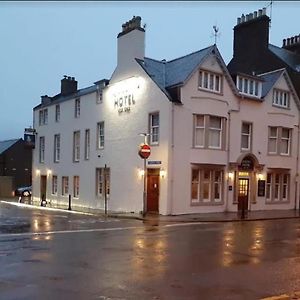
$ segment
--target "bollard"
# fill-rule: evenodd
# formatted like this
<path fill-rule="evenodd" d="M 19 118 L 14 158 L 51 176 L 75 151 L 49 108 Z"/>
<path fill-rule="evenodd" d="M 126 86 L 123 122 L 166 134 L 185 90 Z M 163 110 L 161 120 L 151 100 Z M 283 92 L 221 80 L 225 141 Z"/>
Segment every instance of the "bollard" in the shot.
<path fill-rule="evenodd" d="M 69 193 L 69 203 L 68 210 L 71 210 L 71 195 Z"/>

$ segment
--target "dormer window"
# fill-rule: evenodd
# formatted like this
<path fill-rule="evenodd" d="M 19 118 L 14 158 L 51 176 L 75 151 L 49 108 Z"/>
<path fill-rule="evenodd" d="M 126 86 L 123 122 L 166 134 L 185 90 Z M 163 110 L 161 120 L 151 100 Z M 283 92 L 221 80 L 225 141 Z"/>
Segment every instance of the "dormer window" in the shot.
<path fill-rule="evenodd" d="M 261 96 L 262 84 L 260 81 L 250 78 L 243 77 L 241 76 L 237 76 L 237 83 L 236 81 L 237 87 L 238 89 L 241 94 L 248 95 L 253 97 L 260 98 Z"/>
<path fill-rule="evenodd" d="M 282 90 L 274 89 L 273 94 L 273 102 L 272 102 L 274 106 L 278 106 L 284 108 L 289 108 L 290 104 L 290 96 L 289 92 Z"/>
<path fill-rule="evenodd" d="M 221 93 L 221 84 L 222 76 L 219 74 L 214 73 L 212 72 L 201 70 L 199 72 L 199 83 L 198 81 L 199 89 L 201 89 L 206 90 L 218 93 Z"/>

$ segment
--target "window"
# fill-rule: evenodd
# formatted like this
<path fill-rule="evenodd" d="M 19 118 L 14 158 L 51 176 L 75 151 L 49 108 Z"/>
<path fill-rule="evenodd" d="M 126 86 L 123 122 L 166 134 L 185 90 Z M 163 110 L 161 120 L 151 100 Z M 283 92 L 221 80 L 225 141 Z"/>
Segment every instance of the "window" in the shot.
<path fill-rule="evenodd" d="M 97 89 L 96 96 L 96 103 L 98 104 L 103 102 L 103 91 L 99 89 Z"/>
<path fill-rule="evenodd" d="M 52 177 L 52 195 L 57 195 L 57 177 L 58 176 L 54 175 Z"/>
<path fill-rule="evenodd" d="M 223 142 L 225 131 L 224 126 L 225 128 L 225 118 L 215 116 L 203 115 L 194 115 L 194 147 L 198 148 L 221 149 L 223 148 Z"/>
<path fill-rule="evenodd" d="M 103 149 L 104 147 L 104 122 L 99 122 L 97 125 L 97 148 L 99 149 Z"/>
<path fill-rule="evenodd" d="M 204 134 L 205 130 L 204 121 L 204 115 L 195 115 L 194 121 L 195 123 L 195 128 L 194 141 L 195 147 L 204 147 Z"/>
<path fill-rule="evenodd" d="M 237 80 L 236 84 L 239 91 L 243 94 L 248 95 L 259 98 L 261 97 L 261 90 L 262 86 L 261 82 L 254 79 L 237 76 Z"/>
<path fill-rule="evenodd" d="M 73 194 L 74 198 L 79 198 L 79 176 L 74 176 L 73 179 Z"/>
<path fill-rule="evenodd" d="M 290 104 L 290 96 L 289 92 L 281 90 L 275 89 L 274 88 L 273 95 L 273 104 L 274 106 L 278 106 L 284 108 L 289 108 Z"/>
<path fill-rule="evenodd" d="M 62 195 L 65 196 L 69 194 L 69 177 L 67 176 L 63 176 L 62 179 Z"/>
<path fill-rule="evenodd" d="M 159 114 L 158 112 L 156 113 L 152 113 L 149 115 L 149 119 L 150 135 L 150 144 L 154 145 L 159 143 Z"/>
<path fill-rule="evenodd" d="M 73 160 L 74 162 L 78 162 L 80 159 L 80 131 L 77 131 L 73 133 Z"/>
<path fill-rule="evenodd" d="M 275 202 L 273 203 L 288 201 L 289 197 L 289 195 L 290 175 L 287 173 L 272 172 L 267 174 L 266 187 L 266 201 L 269 202 Z"/>
<path fill-rule="evenodd" d="M 220 117 L 216 117 L 210 116 L 209 121 L 209 148 L 221 149 L 221 142 L 222 124 L 221 119 Z"/>
<path fill-rule="evenodd" d="M 55 134 L 54 137 L 54 162 L 59 162 L 60 160 L 60 134 Z"/>
<path fill-rule="evenodd" d="M 218 203 L 222 203 L 223 179 L 223 171 L 218 169 L 208 169 L 204 168 L 204 169 L 193 168 L 192 171 L 191 199 L 191 204 L 193 205 L 209 203 L 208 204 Z"/>
<path fill-rule="evenodd" d="M 199 88 L 215 92 L 220 93 L 221 91 L 221 75 L 214 73 L 206 71 L 200 70 L 199 73 L 199 80 L 198 84 Z"/>
<path fill-rule="evenodd" d="M 110 168 L 97 168 L 96 171 L 96 193 L 97 197 L 104 197 L 105 189 L 106 187 L 106 195 L 109 196 L 110 194 Z"/>
<path fill-rule="evenodd" d="M 48 109 L 43 109 L 39 111 L 39 123 L 40 127 L 42 125 L 47 125 L 48 123 Z"/>
<path fill-rule="evenodd" d="M 75 99 L 75 118 L 79 118 L 80 116 L 80 98 L 76 98 L 78 99 Z"/>
<path fill-rule="evenodd" d="M 39 161 L 40 163 L 44 163 L 45 159 L 45 137 L 40 137 L 39 140 Z"/>
<path fill-rule="evenodd" d="M 252 133 L 252 124 L 244 122 L 242 123 L 241 134 L 241 150 L 244 151 L 250 151 L 251 147 Z"/>
<path fill-rule="evenodd" d="M 60 121 L 60 105 L 59 104 L 55 106 L 55 121 L 58 122 Z"/>
<path fill-rule="evenodd" d="M 85 143 L 84 154 L 85 160 L 88 160 L 90 155 L 90 131 L 91 130 L 87 129 L 85 131 Z"/>
<path fill-rule="evenodd" d="M 291 137 L 292 129 L 288 128 L 280 127 L 269 127 L 269 136 L 268 141 L 269 139 L 268 146 L 268 154 L 285 155 L 290 155 L 291 141 Z"/>

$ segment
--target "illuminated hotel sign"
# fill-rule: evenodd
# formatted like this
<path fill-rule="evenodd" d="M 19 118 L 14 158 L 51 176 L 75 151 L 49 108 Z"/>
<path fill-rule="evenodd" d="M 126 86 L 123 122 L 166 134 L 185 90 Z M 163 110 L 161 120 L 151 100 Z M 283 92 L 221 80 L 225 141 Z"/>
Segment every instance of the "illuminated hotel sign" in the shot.
<path fill-rule="evenodd" d="M 133 93 L 131 92 L 125 91 L 114 95 L 114 108 L 118 110 L 119 113 L 125 112 L 129 112 L 130 111 L 132 106 L 135 105 L 135 98 Z"/>

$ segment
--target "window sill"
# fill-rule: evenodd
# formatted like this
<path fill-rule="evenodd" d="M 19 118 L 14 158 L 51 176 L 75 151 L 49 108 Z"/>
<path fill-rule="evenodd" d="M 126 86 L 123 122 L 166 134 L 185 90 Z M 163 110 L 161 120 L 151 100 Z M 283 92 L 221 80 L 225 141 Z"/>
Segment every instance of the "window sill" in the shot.
<path fill-rule="evenodd" d="M 201 91 L 203 91 L 218 95 L 223 95 L 223 92 L 209 89 L 201 87 L 198 86 L 198 90 Z"/>

